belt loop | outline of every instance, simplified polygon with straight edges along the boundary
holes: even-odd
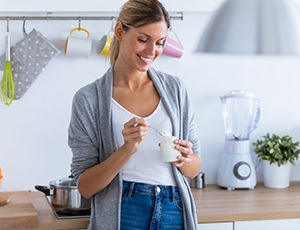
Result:
[[[175,187],[173,186],[171,186],[172,194],[172,201],[174,204],[175,200]]]
[[[134,191],[135,182],[131,182],[130,185],[128,193],[128,198],[132,198],[131,197]]]

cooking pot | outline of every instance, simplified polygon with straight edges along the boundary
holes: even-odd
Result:
[[[52,205],[62,210],[70,210],[77,211],[86,210],[90,209],[90,199],[87,199],[82,196],[79,192],[76,184],[74,179],[72,176],[68,177],[67,177],[56,180],[54,180],[49,183],[49,187],[47,186],[36,185],[35,188],[40,191],[44,193],[46,196],[50,196],[51,202]]]

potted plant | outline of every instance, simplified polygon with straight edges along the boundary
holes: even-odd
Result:
[[[262,138],[253,143],[254,147],[254,151],[258,156],[258,157],[263,163],[263,170],[264,186],[272,188],[287,188],[290,184],[290,171],[291,165],[295,165],[295,161],[298,160],[300,152],[299,146],[299,142],[294,142],[291,136],[287,135],[283,136],[279,136],[275,134],[270,135],[268,132],[266,135],[262,136]]]

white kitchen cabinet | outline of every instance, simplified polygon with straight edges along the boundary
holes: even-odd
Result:
[[[198,230],[233,230],[233,222],[226,222],[222,223],[206,223],[198,224]]]
[[[281,220],[271,220],[251,221],[238,221],[234,223],[234,230],[254,230],[252,229],[259,230],[286,230],[284,229],[291,230],[299,230],[300,228],[300,219],[283,219]]]

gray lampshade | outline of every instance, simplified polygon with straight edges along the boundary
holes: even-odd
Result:
[[[274,55],[281,54],[285,55],[292,54],[300,54],[300,12],[299,5],[292,0],[225,0],[213,14],[206,27],[200,40],[197,50],[199,52],[237,54],[267,54]]]

